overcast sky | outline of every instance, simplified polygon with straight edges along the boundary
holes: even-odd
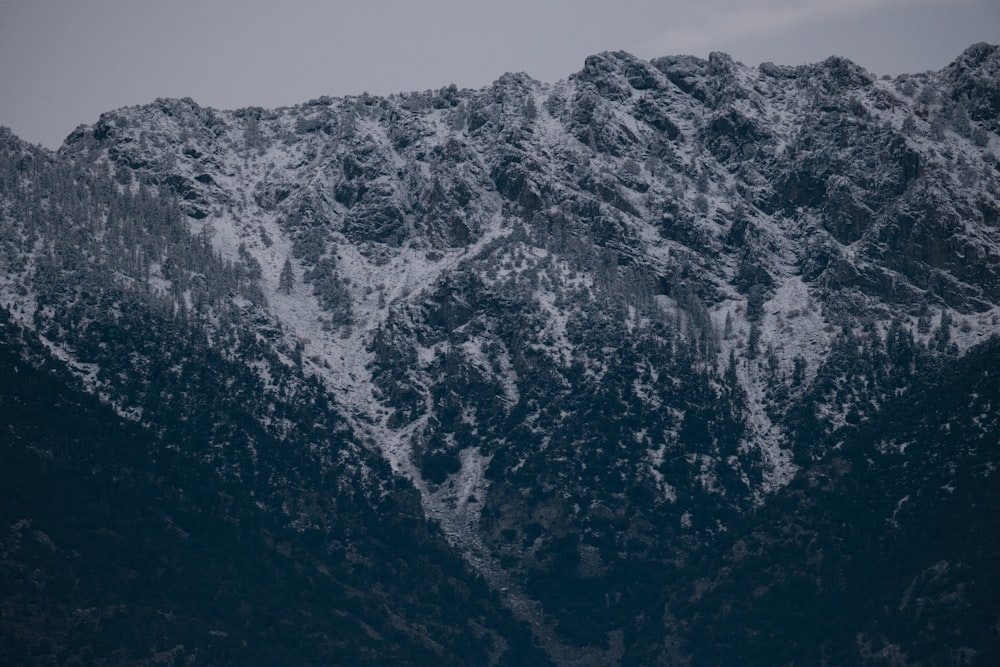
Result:
[[[0,0],[0,122],[27,140],[55,148],[77,124],[94,122],[102,111],[162,98],[191,96],[201,105],[228,109],[249,106],[274,107],[299,103],[323,95],[376,94],[436,88],[452,83],[465,87],[481,88],[508,71],[523,71],[542,81],[557,81],[580,69],[587,54],[622,49],[644,58],[683,53],[705,57],[711,51],[725,51],[744,64],[814,62],[834,54],[846,56],[878,75],[941,69],[974,42],[1000,43],[1000,0],[513,0],[485,2],[467,0]]]

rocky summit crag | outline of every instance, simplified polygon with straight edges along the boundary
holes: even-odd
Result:
[[[0,656],[12,664],[732,664],[986,665],[1000,662],[1000,508],[997,479],[1000,427],[1000,48],[978,43],[941,71],[879,79],[841,57],[802,67],[745,66],[722,54],[641,60],[621,51],[591,56],[581,71],[554,85],[509,73],[485,89],[317,99],[292,108],[216,111],[182,98],[108,112],[50,153],[0,130],[0,427],[5,467],[0,507]]]

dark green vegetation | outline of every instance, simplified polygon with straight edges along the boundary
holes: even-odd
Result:
[[[993,477],[1000,462],[1000,340],[974,348],[958,363],[928,364],[904,396],[890,400],[876,414],[825,438],[827,455],[804,467],[792,482],[755,513],[734,524],[729,534],[693,561],[665,599],[658,599],[631,640],[645,649],[635,655],[635,665],[690,658],[693,665],[729,664],[736,655],[741,664],[838,664],[993,665],[1000,659],[996,591],[1000,585],[1000,492]]]
[[[139,424],[125,420],[87,393],[27,334],[3,315],[0,325],[0,425],[3,465],[0,471],[0,519],[5,527],[0,565],[0,654],[5,664],[257,664],[487,664],[491,655],[510,665],[546,663],[530,646],[530,636],[500,609],[498,601],[445,546],[439,533],[425,522],[412,486],[391,479],[376,497],[364,497],[338,481],[350,472],[322,470],[292,439],[280,441],[248,428],[232,405],[218,408],[212,440],[225,438],[218,429],[231,429],[232,438],[253,438],[259,455],[252,478],[220,476],[205,451],[206,434],[170,412],[169,401]],[[228,394],[213,382],[233,367],[206,350],[202,358],[190,357],[207,377],[184,384],[208,401]],[[348,448],[340,435],[329,444]]]

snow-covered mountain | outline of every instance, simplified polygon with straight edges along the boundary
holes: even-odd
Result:
[[[997,453],[997,407],[988,400],[1000,310],[1000,48],[979,43],[942,71],[880,80],[842,58],[802,67],[744,66],[722,54],[643,61],[621,51],[591,56],[581,71],[554,85],[507,73],[489,88],[316,100],[292,108],[216,111],[184,98],[121,109],[75,131],[56,154],[0,136],[0,294],[14,356],[57,365],[74,391],[98,397],[118,419],[147,434],[152,467],[171,451],[226,488],[250,490],[246,502],[341,584],[349,576],[373,583],[385,626],[443,660],[520,664],[542,659],[509,616],[529,624],[536,644],[557,664],[711,664],[754,643],[760,664],[819,663],[834,654],[863,665],[990,658],[1000,649],[992,603],[957,592],[969,623],[941,632],[899,620],[935,567],[958,573],[958,561],[984,563],[995,553],[996,541],[955,539],[955,553],[895,571],[902,589],[866,599],[851,585],[819,584],[818,608],[879,603],[832,635],[775,649],[790,598],[768,596],[801,575],[797,541],[789,541],[790,497],[828,509],[795,518],[807,532],[850,531],[858,514],[896,508],[871,524],[865,548],[833,539],[843,582],[858,574],[851,560],[879,553],[870,541],[905,545],[915,528],[899,518],[911,506],[939,518],[927,480],[973,504],[949,519],[957,533],[989,524]],[[448,639],[461,625],[438,607],[424,630],[419,605],[391,612],[393,596],[449,600],[434,576],[422,585],[410,560],[402,593],[377,592],[388,572],[359,571],[356,533],[368,530],[381,560],[419,544],[432,555],[421,561],[483,608],[468,650]],[[413,648],[403,640],[385,653],[371,618],[337,603],[353,632],[374,642],[366,658],[379,663]],[[362,517],[419,516],[388,534],[337,510],[341,504]],[[907,405],[927,403],[941,412],[918,429]],[[707,623],[728,637],[709,650],[697,642]],[[735,556],[755,534],[764,566]],[[727,567],[749,581],[773,577],[748,591],[725,581]],[[772,620],[744,635],[741,613]],[[973,576],[965,571],[945,580],[967,591]],[[935,475],[912,475],[930,451]],[[829,505],[851,500],[859,505],[841,516]],[[350,663],[330,648],[323,659]]]

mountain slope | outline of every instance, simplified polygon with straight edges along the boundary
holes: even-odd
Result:
[[[876,418],[842,428],[829,438],[827,456],[808,467],[754,516],[735,524],[732,532],[688,571],[693,575],[650,609],[649,626],[636,631],[637,646],[658,648],[635,659],[637,665],[694,657],[690,664],[723,664],[738,654],[743,664],[986,665],[996,663],[1000,642],[996,624],[1000,615],[992,593],[998,585],[998,499],[994,476],[998,463],[998,343],[994,340],[971,350],[960,362],[933,368],[902,397],[890,401]],[[663,637],[684,637],[688,644],[681,649],[661,641]]]

